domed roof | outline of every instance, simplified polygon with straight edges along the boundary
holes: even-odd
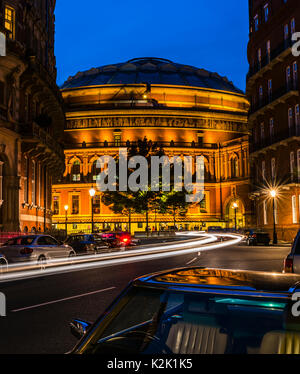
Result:
[[[221,77],[216,73],[212,73],[206,70],[186,65],[178,64],[166,59],[149,57],[151,58],[136,58],[123,63],[108,65],[82,72],[77,73],[74,77],[70,77],[62,86],[61,89],[66,89],[91,86],[106,85],[146,84],[150,84],[199,87],[236,93],[243,94],[243,92],[237,88],[225,77]]]

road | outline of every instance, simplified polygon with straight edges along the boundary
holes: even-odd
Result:
[[[195,254],[191,254],[131,263],[71,272],[41,277],[13,282],[0,285],[0,291],[6,295],[7,301],[7,317],[0,318],[0,354],[60,354],[69,351],[77,341],[69,332],[69,323],[73,318],[78,317],[90,321],[94,321],[129,282],[132,279],[145,274],[162,270],[190,265],[234,269],[242,269],[268,271],[282,271],[283,258],[289,253],[289,247],[246,247],[243,243],[229,248],[222,248],[201,253],[199,257]]]

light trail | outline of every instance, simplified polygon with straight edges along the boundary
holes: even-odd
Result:
[[[213,235],[201,234],[198,235],[207,239],[198,240],[198,239],[186,242],[178,242],[170,245],[154,247],[151,249],[144,249],[127,252],[120,252],[107,255],[108,254],[86,257],[82,256],[78,258],[67,259],[74,262],[63,263],[57,259],[50,263],[54,266],[41,270],[26,270],[10,273],[11,272],[0,274],[0,282],[6,282],[15,280],[49,276],[58,274],[97,268],[101,268],[111,266],[121,265],[129,263],[133,263],[189,254],[218,249],[237,244],[242,240],[242,236],[231,234]],[[229,239],[225,241],[211,244],[216,241],[218,236],[220,236]]]

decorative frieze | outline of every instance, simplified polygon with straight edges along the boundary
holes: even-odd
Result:
[[[71,120],[67,121],[67,129],[105,128],[109,128],[114,127],[118,128],[127,127],[164,127],[177,128],[193,128],[228,131],[232,132],[247,133],[248,131],[246,122],[238,122],[219,120],[207,118],[201,118],[197,119],[193,118],[157,117],[100,117],[98,118],[88,118]]]

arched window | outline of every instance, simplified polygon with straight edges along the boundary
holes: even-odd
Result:
[[[95,160],[92,165],[92,170],[91,172],[93,181],[97,181],[97,176],[99,175],[100,171],[99,167],[98,169],[97,166],[97,160]]]
[[[71,171],[72,177],[72,181],[77,182],[75,181],[80,181],[81,177],[80,170],[80,162],[77,160],[73,163],[72,168],[72,173]]]
[[[237,178],[239,175],[238,158],[237,157],[233,157],[231,160],[231,177],[233,178]]]

